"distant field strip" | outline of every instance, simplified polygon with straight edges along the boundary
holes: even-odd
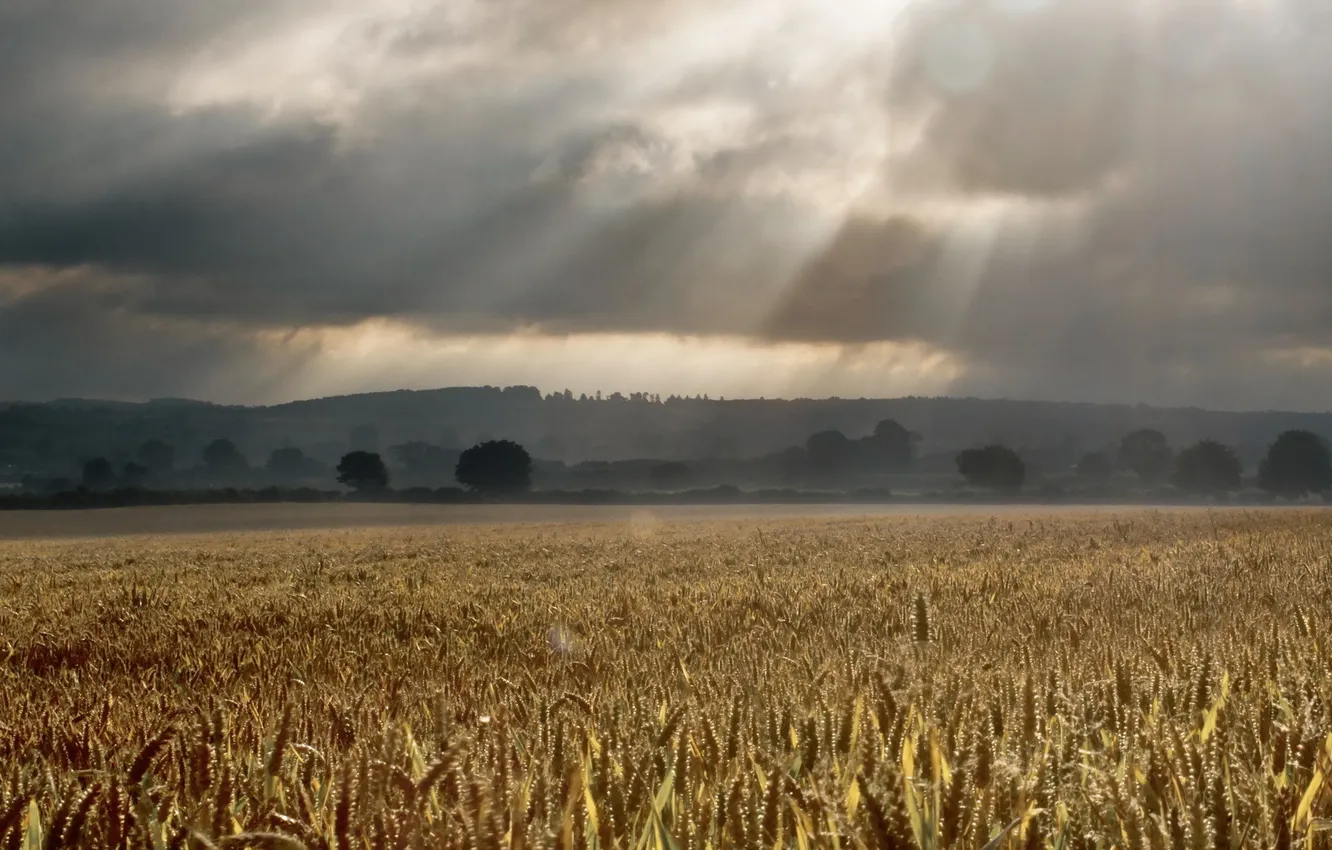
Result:
[[[527,504],[443,505],[354,502],[322,504],[279,503],[275,504],[191,505],[74,510],[0,511],[0,540],[43,540],[140,535],[195,534],[445,525],[462,525],[677,522],[682,521],[918,517],[1010,517],[1014,515],[1054,517],[1144,510],[1125,506],[1030,505],[1012,504],[757,504],[637,506],[627,505],[557,505]],[[1171,508],[1185,511],[1199,508]]]
[[[1150,512],[1025,515],[1011,511],[995,516],[689,520],[665,523],[646,514],[600,524],[425,527],[0,542],[0,847],[300,847],[340,850],[389,847],[924,847],[1253,847],[1321,846],[1332,817],[1332,680],[1328,646],[1332,607],[1332,522],[1324,512]]]

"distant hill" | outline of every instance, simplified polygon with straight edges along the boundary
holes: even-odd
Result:
[[[802,443],[813,432],[836,428],[855,438],[868,433],[879,420],[891,418],[922,435],[921,453],[943,455],[980,443],[1004,442],[1049,469],[1073,464],[1083,451],[1108,447],[1130,430],[1147,426],[1162,430],[1177,447],[1208,437],[1236,446],[1251,468],[1271,440],[1284,429],[1305,428],[1332,436],[1332,413],[1222,412],[1197,409],[951,398],[743,400],[657,399],[646,395],[583,400],[563,395],[543,395],[534,387],[461,387],[432,390],[381,392],[307,400],[271,406],[225,406],[183,399],[163,399],[134,403],[74,399],[42,403],[0,403],[0,468],[67,469],[74,460],[93,456],[126,457],[146,439],[161,439],[175,446],[182,462],[194,462],[205,443],[220,436],[234,440],[255,463],[280,445],[296,445],[327,461],[351,446],[353,430],[368,449],[417,440],[457,449],[488,438],[509,438],[525,444],[537,458],[561,461],[754,457]]]

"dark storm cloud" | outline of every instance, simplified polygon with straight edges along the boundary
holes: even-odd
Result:
[[[377,316],[402,318],[443,331],[496,331],[531,326],[556,332],[641,330],[734,331],[737,306],[754,313],[752,291],[780,278],[784,239],[801,212],[790,205],[684,191],[670,182],[703,167],[681,144],[631,120],[570,125],[569,115],[596,107],[614,91],[611,82],[576,67],[515,88],[477,94],[472,80],[444,79],[384,95],[361,110],[366,133],[347,139],[333,123],[299,115],[273,119],[254,106],[214,107],[174,116],[131,97],[121,107],[122,137],[100,135],[104,148],[80,150],[72,169],[53,168],[49,179],[0,202],[0,263],[56,268],[90,266],[141,281],[127,297],[126,311],[160,318],[227,322],[257,329],[352,323]],[[487,60],[498,66],[565,48],[573,58],[586,48],[528,19],[520,32],[493,25],[494,9],[472,27],[509,50]],[[565,26],[579,21],[594,44],[624,28],[632,14],[651,21],[688,3],[634,3],[610,6],[591,1],[566,3]],[[449,42],[443,23],[430,18],[368,35],[400,50],[405,37],[417,53]],[[70,107],[69,121],[95,128],[101,109]],[[166,152],[146,167],[127,167],[146,146]],[[130,179],[102,179],[107,172],[133,171]]]
[[[55,397],[140,398],[180,394],[208,397],[233,397],[239,393],[262,393],[266,386],[278,386],[318,354],[317,347],[295,341],[263,341],[232,325],[207,320],[165,321],[140,313],[134,306],[136,293],[143,288],[143,281],[110,278],[86,268],[57,272],[16,269],[0,276],[0,385],[8,399],[42,399]],[[20,277],[28,285],[17,287]]]
[[[497,167],[491,196],[475,207],[448,209],[449,183],[410,187],[419,198],[399,197],[338,161],[322,132],[271,136],[135,190],[72,209],[20,208],[8,227],[0,229],[0,253],[8,262],[58,267],[89,264],[141,276],[143,283],[125,296],[128,307],[148,315],[243,322],[258,327],[353,323],[376,315],[405,318],[443,330],[501,330],[523,324],[555,330],[734,330],[735,309],[751,294],[781,273],[783,252],[799,234],[781,238],[793,212],[771,202],[726,201],[689,194],[633,202],[612,198],[606,210],[587,207],[577,194],[580,175],[596,169],[595,152],[573,152],[563,165],[568,171],[545,181],[525,178],[540,163],[518,159],[508,173]],[[735,268],[716,280],[720,255],[728,255]],[[625,176],[630,192],[639,179]]]
[[[0,0],[0,270],[17,283],[0,307],[0,395],[93,393],[98,381],[134,394],[216,380],[270,359],[264,335],[390,317],[443,333],[650,331],[854,345],[884,341],[922,343],[962,364],[959,391],[1026,395],[1327,406],[1303,396],[1328,374],[1321,350],[1332,349],[1332,160],[1332,31],[1322,5],[1311,0],[1266,4],[1181,0],[1136,5],[1102,0],[922,0],[910,7],[888,47],[842,57],[833,44],[805,63],[819,36],[798,25],[731,37],[736,9],[690,0],[500,0],[418,7],[339,22],[328,77],[296,85],[268,68],[289,52],[278,37],[335,13],[335,4],[238,0],[192,5],[136,0],[89,5]],[[268,43],[273,58],[229,67],[227,59]],[[857,168],[883,184],[852,205]],[[690,30],[728,33],[722,47],[695,44]],[[200,67],[249,93],[237,96]]]
[[[883,339],[920,341],[953,352],[969,365],[955,391],[1063,398],[1119,398],[1167,403],[1326,407],[1332,332],[1332,165],[1322,153],[1332,142],[1332,29],[1307,26],[1311,4],[1264,7],[1195,2],[1151,4],[1150,8],[1098,2],[941,2],[922,5],[908,24],[889,93],[889,109],[916,132],[884,169],[891,186],[920,202],[900,216],[856,216],[796,278],[764,328],[770,336],[856,343]]]

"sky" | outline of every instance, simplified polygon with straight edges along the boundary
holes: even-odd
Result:
[[[192,397],[231,403],[260,403],[367,390],[489,384],[738,397],[951,395],[1305,410],[1332,409],[1332,11],[1326,0],[344,0],[0,0],[0,399]]]

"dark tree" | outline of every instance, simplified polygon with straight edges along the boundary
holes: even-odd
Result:
[[[908,430],[893,420],[883,420],[876,425],[872,435],[861,440],[871,466],[882,471],[895,472],[907,472],[913,467],[916,456],[916,446],[920,436]]]
[[[265,466],[269,474],[280,480],[296,480],[316,477],[326,472],[326,465],[308,457],[299,447],[282,447],[271,452]]]
[[[973,486],[985,487],[990,489],[1015,491],[1020,489],[1025,479],[1026,467],[1020,457],[1010,448],[1000,445],[991,445],[983,448],[963,450],[956,458],[958,470]]]
[[[1089,481],[1098,482],[1105,482],[1113,475],[1114,467],[1110,459],[1106,454],[1099,452],[1090,452],[1083,455],[1077,465],[1076,472],[1079,477]]]
[[[337,480],[341,483],[363,492],[374,492],[386,489],[389,482],[388,470],[379,454],[365,451],[353,451],[343,456],[337,467]]]
[[[98,457],[86,461],[83,465],[81,475],[81,481],[84,486],[90,489],[106,489],[114,486],[116,478],[114,469],[111,464],[106,458]]]
[[[1180,452],[1175,461],[1174,484],[1182,490],[1195,493],[1215,493],[1237,490],[1241,487],[1242,464],[1237,455],[1231,448],[1213,440],[1204,440]]]
[[[529,454],[521,445],[507,440],[495,441],[491,440],[472,447],[462,453],[455,471],[456,480],[466,487],[487,495],[503,495],[520,493],[530,489],[532,462]]]
[[[161,440],[153,439],[144,443],[137,449],[135,456],[137,463],[148,470],[148,473],[155,476],[168,475],[174,470],[175,462],[175,449]]]
[[[1332,488],[1332,456],[1327,441],[1319,435],[1302,429],[1283,432],[1272,445],[1260,465],[1258,483],[1262,489],[1287,498],[1299,498],[1310,492],[1321,493]]]
[[[1170,474],[1174,458],[1168,440],[1161,432],[1151,429],[1141,429],[1125,436],[1120,445],[1118,455],[1119,465],[1134,472],[1144,483],[1160,483]]]
[[[203,458],[205,465],[212,474],[231,474],[248,469],[247,461],[230,439],[215,439],[204,449]]]
[[[652,486],[657,489],[664,490],[678,490],[688,487],[692,480],[692,471],[688,465],[682,462],[672,461],[658,464],[650,470],[649,475]]]
[[[122,472],[122,479],[125,486],[130,487],[141,487],[150,475],[150,470],[145,466],[139,463],[131,461],[126,463],[123,467]]]
[[[811,468],[817,473],[830,474],[845,471],[850,465],[854,444],[841,431],[829,430],[811,435],[806,442],[806,451]]]

